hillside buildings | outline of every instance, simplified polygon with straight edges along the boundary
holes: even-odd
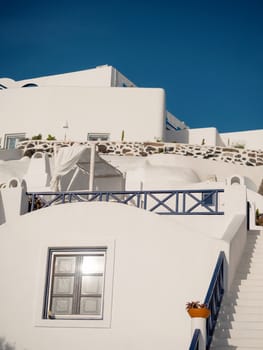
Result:
[[[263,156],[260,131],[219,135],[215,128],[193,130],[166,110],[164,89],[138,88],[112,66],[102,66],[90,70],[17,82],[4,78],[0,79],[0,112],[4,117],[1,122],[0,179],[0,266],[2,281],[0,292],[0,348],[22,350],[71,349],[76,347],[80,350],[90,347],[97,350],[112,349],[188,349],[192,338],[191,321],[185,310],[185,302],[204,299],[220,252],[225,256],[224,294],[231,293],[246,247],[249,234],[261,231],[255,219],[257,213],[263,212],[263,202],[260,188],[262,177]],[[235,347],[235,339],[248,336],[246,331],[229,339],[226,329],[216,331],[214,339],[224,339],[222,343],[213,340],[212,347],[218,349]]]

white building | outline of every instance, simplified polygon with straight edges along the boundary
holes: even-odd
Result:
[[[40,152],[36,141],[32,158],[22,157],[21,150],[2,150],[0,165],[0,266],[2,281],[0,291],[0,349],[54,350],[61,347],[65,350],[93,348],[97,350],[111,349],[152,350],[188,349],[192,336],[191,328],[202,327],[203,321],[190,320],[185,308],[186,301],[204,300],[219,253],[223,251],[226,259],[224,282],[225,294],[231,292],[246,249],[248,235],[261,229],[255,222],[256,209],[263,213],[263,200],[258,191],[262,177],[261,152],[240,151],[223,146],[210,147],[149,142],[162,137],[167,125],[164,91],[160,89],[140,89],[111,67],[103,66],[93,70],[20,82],[1,79],[1,113],[14,121],[4,120],[2,135],[4,145],[12,144],[13,140],[23,134],[27,137],[52,134],[60,141],[66,137],[66,142],[52,142],[53,153]],[[107,142],[100,141],[64,148],[69,145],[68,140],[87,141],[88,134],[110,138]],[[235,345],[224,328],[222,333],[216,333],[214,337],[223,338],[224,349],[230,349],[226,344]],[[184,126],[168,113],[168,125],[173,121],[175,129]],[[220,156],[209,160],[212,148]],[[123,129],[125,138],[132,142],[120,142]],[[21,88],[28,84],[37,84],[37,88]],[[149,127],[138,128],[143,119]],[[247,333],[243,330],[236,338],[244,337]],[[223,349],[219,342],[213,349]],[[90,111],[87,120],[82,116]],[[103,118],[106,111],[110,119]]]
[[[60,140],[64,139],[82,141],[99,139],[104,140],[152,141],[165,139],[166,134],[166,119],[170,120],[168,128],[180,128],[186,126],[172,115],[166,112],[165,97],[164,89],[158,88],[138,88],[112,66],[107,65],[83,71],[20,81],[16,82],[10,79],[0,79],[0,115],[2,116],[1,127],[2,147],[9,148],[15,145],[17,139],[31,138],[41,133],[45,140],[50,134]]]

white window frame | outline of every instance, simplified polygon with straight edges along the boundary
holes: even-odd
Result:
[[[66,245],[56,245],[42,247],[41,249],[39,265],[40,273],[40,278],[38,282],[37,290],[35,322],[34,323],[36,327],[73,328],[111,328],[111,322],[112,300],[114,271],[114,262],[115,240],[106,240],[108,241],[93,243],[90,242],[82,246],[74,244]],[[103,248],[106,249],[105,270],[103,296],[103,317],[96,318],[78,317],[77,319],[70,317],[67,318],[63,317],[48,318],[44,315],[46,298],[46,285],[48,269],[48,259],[50,248],[55,249],[59,249],[64,248],[69,250],[70,248],[82,250]]]
[[[43,318],[48,319],[48,318],[55,319],[103,319],[103,310],[104,288],[105,270],[107,247],[100,247],[98,248],[89,248],[85,249],[81,248],[49,248],[48,264],[45,299],[43,314]],[[99,256],[104,258],[103,268],[103,272],[99,274],[80,272],[81,266],[79,266],[85,257],[95,257]],[[81,282],[83,277],[88,276],[93,276],[102,277],[101,290],[98,294],[81,294]],[[80,307],[82,297],[83,298],[95,298],[100,301],[100,309],[99,313],[93,314],[81,314]],[[74,312],[67,314],[55,314],[52,310],[52,301],[57,298],[62,298],[72,301],[72,307]],[[62,258],[60,257],[69,258],[71,257],[75,259],[74,273],[56,273],[55,266],[56,259]],[[68,296],[54,292],[55,278],[68,278],[75,282],[72,287],[72,291]]]
[[[87,136],[87,140],[90,141],[109,141],[110,139],[110,133],[88,133]]]
[[[8,134],[5,134],[4,137],[4,148],[7,149],[15,149],[15,147],[10,147],[12,148],[8,147],[9,145],[9,141],[13,139],[14,141],[15,139],[15,145],[16,147],[17,142],[26,137],[26,133],[12,133]]]

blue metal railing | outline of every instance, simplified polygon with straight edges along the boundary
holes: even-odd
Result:
[[[214,331],[224,293],[224,282],[225,256],[224,252],[220,252],[210,284],[208,290],[206,297],[204,302],[211,311],[211,313],[207,320],[206,326],[207,336],[207,349],[209,349],[211,344]]]
[[[225,191],[222,189],[211,189],[207,190],[180,190],[148,191],[110,191],[88,192],[79,191],[69,192],[28,192],[27,194],[29,198],[29,211],[47,207],[56,204],[88,201],[86,202],[97,201],[116,202],[130,205],[163,215],[222,215],[225,213],[219,210],[219,196]]]
[[[199,350],[199,341],[201,333],[200,329],[195,329],[192,339],[189,349],[190,350]]]
[[[206,322],[206,349],[209,350],[212,340],[217,320],[221,305],[224,293],[225,256],[224,252],[221,251],[218,258],[213,274],[205,299],[204,304],[206,304],[211,313]],[[195,331],[191,343],[189,350],[193,350],[198,349],[199,337],[196,340]],[[196,347],[190,347],[194,345]],[[193,341],[195,337],[195,342]]]

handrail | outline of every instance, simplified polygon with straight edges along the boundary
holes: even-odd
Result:
[[[221,305],[224,293],[225,255],[223,251],[221,251],[218,257],[216,265],[211,279],[207,293],[205,298],[204,303],[211,312],[209,316],[206,321],[206,350],[209,350],[212,340],[217,320]],[[193,347],[194,341],[198,343],[200,337],[196,340],[196,334],[197,328],[193,335],[191,343],[189,350],[194,350],[198,349],[198,344]]]
[[[201,333],[200,329],[195,329],[192,339],[189,349],[190,350],[199,350],[199,341]]]
[[[196,189],[194,190],[163,190],[141,191],[95,191],[91,192],[83,191],[61,192],[27,192],[29,199],[29,211],[31,211],[56,204],[89,201],[107,201],[105,202],[113,201],[119,203],[127,204],[153,212],[164,215],[222,215],[225,213],[219,209],[219,195],[225,191],[222,189]]]
[[[217,320],[221,305],[224,293],[224,283],[225,255],[223,251],[221,251],[218,258],[214,271],[204,302],[207,306],[210,309],[211,313],[207,320],[206,324],[207,340],[206,348],[209,349],[211,344]]]

